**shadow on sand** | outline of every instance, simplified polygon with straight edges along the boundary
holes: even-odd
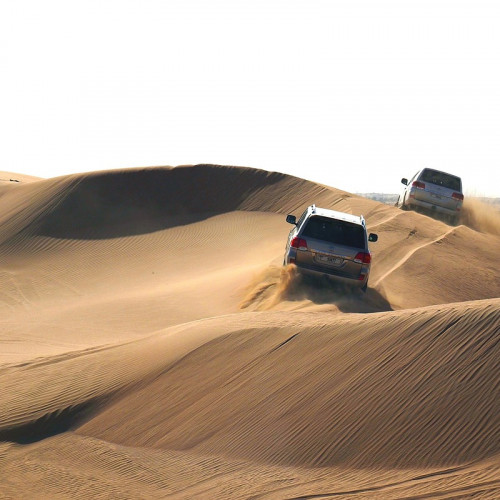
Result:
[[[8,441],[20,444],[30,444],[53,436],[67,431],[76,427],[88,419],[96,410],[104,405],[110,399],[110,395],[105,397],[95,398],[88,401],[48,413],[37,419],[15,426],[0,429],[0,441]]]
[[[36,233],[42,236],[77,239],[105,239],[143,234],[203,220],[215,215],[237,210],[250,194],[275,185],[285,178],[284,174],[270,174],[264,171],[247,168],[220,167],[208,165],[198,165],[193,167],[128,169],[116,171],[95,172],[81,176],[76,184],[64,194],[60,200],[44,212],[36,224]]]

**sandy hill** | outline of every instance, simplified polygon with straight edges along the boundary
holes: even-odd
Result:
[[[454,228],[434,219],[292,176],[244,167],[200,165],[114,170],[39,180],[2,172],[0,204],[0,498],[500,498],[500,216],[475,203],[466,202],[464,224]],[[281,263],[289,227],[285,214],[299,214],[309,203],[365,216],[369,230],[380,236],[372,246],[373,262],[368,293],[350,293],[304,281]]]

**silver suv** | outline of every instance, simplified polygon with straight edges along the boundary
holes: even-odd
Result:
[[[443,218],[454,224],[458,223],[464,198],[462,191],[462,183],[459,177],[440,171],[428,168],[424,168],[416,173],[409,181],[405,177],[401,181],[404,187],[396,203],[397,206],[404,210],[412,209],[410,210],[421,211],[433,215],[444,216]]]
[[[368,248],[368,241],[373,242],[377,241],[378,235],[371,233],[367,236],[366,224],[363,216],[357,216],[311,205],[303,213],[297,221],[294,215],[287,215],[286,221],[294,226],[288,235],[283,265],[294,264],[301,273],[327,277],[337,282],[360,288],[366,292],[371,262],[371,254]]]

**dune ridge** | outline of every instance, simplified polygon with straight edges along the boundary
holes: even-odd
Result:
[[[297,207],[297,200],[289,194],[295,192],[309,198],[318,197],[321,201],[332,197],[328,189],[311,182],[283,174],[244,167],[232,167],[208,165],[197,165],[181,167],[157,167],[104,171],[68,176],[43,182],[51,201],[46,210],[47,216],[30,226],[34,234],[62,238],[110,238],[154,231],[167,228],[176,223],[176,218],[188,217],[203,218],[216,214],[240,210],[253,210],[284,213]],[[34,188],[26,184],[25,189]],[[53,194],[57,189],[58,197]]]
[[[499,239],[494,212],[480,220],[471,216],[457,227],[296,177],[246,167],[195,165],[114,170],[0,184],[0,384],[0,497],[72,498],[76,496],[111,498],[500,498],[500,318]],[[368,293],[352,293],[301,280],[292,267],[281,267],[288,229],[284,214],[298,214],[311,203],[365,216],[369,230],[379,233],[379,241],[372,245],[373,264]]]
[[[197,450],[251,460],[265,460],[279,464],[323,467],[345,463],[363,467],[374,465],[413,467],[454,464],[487,458],[500,452],[499,388],[500,376],[490,378],[498,363],[500,318],[499,299],[409,311],[379,313],[370,318],[355,315],[329,325],[329,315],[322,313],[295,313],[293,320],[279,312],[266,317],[266,326],[240,331],[233,327],[232,333],[203,345],[142,390],[125,398],[82,427],[79,432],[121,444]],[[142,406],[142,400],[163,401],[152,408]],[[147,422],[147,432],[140,433],[141,422]],[[120,426],[119,414],[129,416]],[[134,434],[128,439],[128,428]],[[195,327],[203,329],[203,322]]]

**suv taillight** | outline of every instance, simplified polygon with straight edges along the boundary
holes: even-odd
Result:
[[[412,186],[420,189],[425,189],[425,183],[418,181],[414,181],[412,184]]]
[[[460,201],[463,201],[464,197],[463,194],[455,192],[452,194],[452,198]]]
[[[297,248],[303,250],[307,250],[307,243],[305,239],[294,237],[290,243],[291,247]]]
[[[367,264],[371,263],[371,254],[370,252],[364,253],[366,252],[358,252],[355,257],[354,260],[354,262]]]

